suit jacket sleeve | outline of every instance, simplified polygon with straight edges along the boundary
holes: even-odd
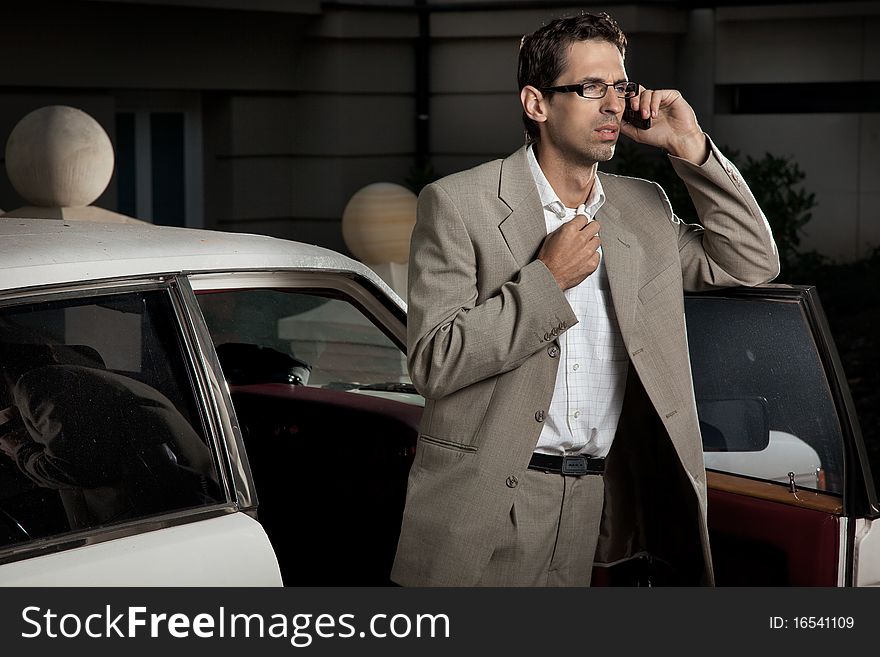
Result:
[[[685,291],[696,291],[718,287],[753,286],[770,281],[780,273],[778,253],[768,222],[742,177],[733,164],[723,156],[709,139],[710,153],[707,161],[699,166],[673,156],[669,156],[674,168],[687,187],[703,226],[683,223],[674,215],[664,192],[657,188],[671,221],[678,226],[680,256]]]
[[[440,398],[471,384],[511,370],[555,338],[558,332],[578,322],[562,291],[542,261],[535,260],[522,267],[513,279],[503,284],[497,292],[484,299],[479,296],[477,249],[457,202],[439,181],[425,188],[419,196],[417,219],[411,241],[408,289],[408,363],[413,384],[427,398]],[[498,239],[504,249],[499,231]]]

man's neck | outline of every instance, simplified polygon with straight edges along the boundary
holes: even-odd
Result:
[[[596,176],[597,163],[587,164],[574,164],[565,160],[560,154],[551,149],[541,147],[540,143],[534,143],[534,153],[544,175],[564,205],[570,208],[576,208],[590,197]]]

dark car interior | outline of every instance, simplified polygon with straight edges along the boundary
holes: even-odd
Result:
[[[232,399],[239,419],[259,497],[258,516],[277,552],[285,586],[382,586],[391,584],[389,576],[399,534],[408,474],[414,453],[421,407],[344,391],[274,383],[232,386]]]

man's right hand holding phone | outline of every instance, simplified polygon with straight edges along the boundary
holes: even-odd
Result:
[[[624,115],[621,125],[621,133],[637,142],[662,148],[672,155],[689,161],[694,164],[701,165],[708,159],[709,149],[707,138],[700,127],[693,110],[683,97],[679,91],[667,89],[653,90],[640,87],[640,94],[625,101],[631,108],[643,118],[651,118],[651,129],[639,129],[626,121]]]

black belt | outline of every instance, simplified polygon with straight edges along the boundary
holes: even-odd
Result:
[[[538,453],[534,453],[527,468],[535,470],[571,476],[581,476],[591,474],[603,474],[605,467],[605,457],[591,457],[582,455],[568,456],[557,456]]]

